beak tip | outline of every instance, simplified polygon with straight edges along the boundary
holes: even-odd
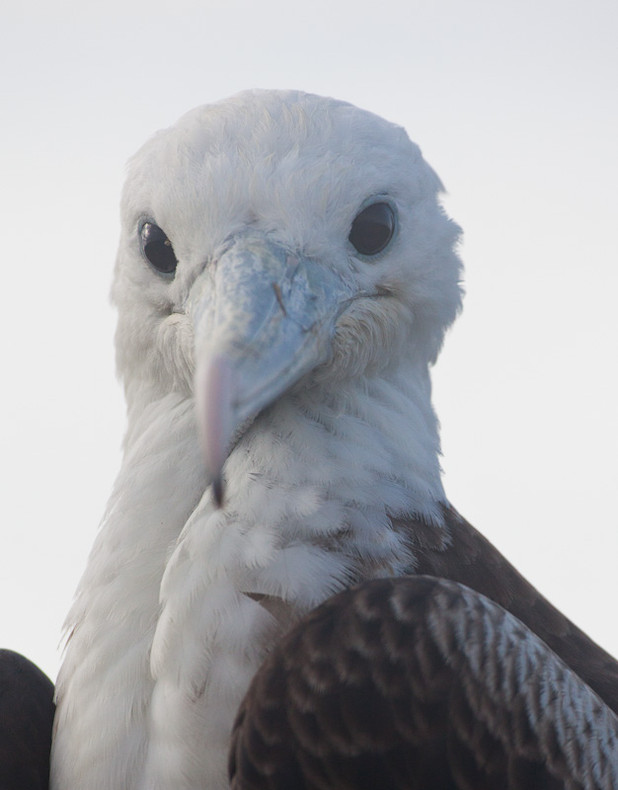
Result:
[[[212,479],[212,498],[218,510],[223,506],[224,496],[224,485],[222,477],[222,469],[227,456],[234,423],[233,409],[231,405],[234,394],[233,372],[229,358],[225,355],[214,355],[196,372],[196,402],[198,427],[205,465]]]
[[[221,475],[219,475],[214,478],[212,485],[212,489],[213,499],[218,510],[223,507],[224,499],[224,487]]]

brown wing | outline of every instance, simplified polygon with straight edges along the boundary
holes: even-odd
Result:
[[[240,709],[234,729],[230,762],[232,790],[516,790],[615,790],[618,786],[618,719],[585,683],[521,622],[487,598],[457,583],[425,576],[370,581],[330,599],[301,622],[277,646],[260,669]]]
[[[445,508],[446,536],[443,531],[414,519],[394,522],[397,528],[408,533],[417,561],[413,569],[414,573],[431,575],[457,581],[485,595],[515,615],[545,642],[593,689],[599,694],[608,706],[618,713],[618,662],[555,608],[516,570],[497,549],[452,508]]]
[[[0,789],[5,790],[47,790],[49,781],[49,763],[53,721],[55,708],[53,702],[54,686],[42,671],[22,656],[9,650],[0,650]]]

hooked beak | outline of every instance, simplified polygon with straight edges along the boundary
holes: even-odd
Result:
[[[196,365],[195,388],[198,419],[207,470],[212,480],[214,498],[219,507],[223,501],[222,469],[233,442],[244,425],[312,370],[329,359],[336,321],[352,297],[352,290],[338,274],[313,260],[293,254],[263,236],[253,235],[236,238],[214,264],[203,272],[193,286],[188,307],[194,323]]]

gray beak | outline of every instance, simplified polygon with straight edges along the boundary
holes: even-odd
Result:
[[[257,234],[236,238],[219,258],[203,272],[193,286],[188,306],[194,325],[196,363],[195,388],[198,417],[207,469],[212,481],[214,498],[219,506],[223,500],[222,470],[232,444],[242,426],[294,385],[306,374],[329,359],[336,321],[352,297],[352,289],[337,273],[316,261],[291,253],[263,236]]]

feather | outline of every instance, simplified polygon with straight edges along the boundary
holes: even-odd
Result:
[[[231,790],[326,790],[330,788],[361,790],[407,790],[487,788],[517,790],[572,788],[610,790],[618,785],[618,717],[532,630],[493,601],[459,583],[422,575],[367,582],[327,600],[287,634],[264,662],[242,703],[233,731],[230,767]]]
[[[388,738],[402,736],[396,764],[388,768],[395,783],[420,755],[427,783],[431,764],[437,772],[433,786],[447,787],[444,743],[453,743],[452,782],[471,782],[470,776],[532,776],[512,770],[511,733],[516,732],[534,773],[577,786],[581,778],[615,777],[615,664],[533,590],[449,505],[441,482],[438,423],[432,407],[430,368],[461,305],[459,230],[440,207],[441,183],[403,129],[349,104],[298,92],[251,91],[191,112],[147,142],[130,162],[122,200],[122,227],[112,291],[118,312],[117,363],[126,393],[128,423],[121,469],[66,624],[67,648],[56,689],[57,709],[51,764],[51,790],[221,790],[228,785],[226,761],[233,719],[254,675],[270,653],[238,719],[232,768],[237,787],[252,787],[253,776],[278,777],[279,786],[327,786],[324,772],[340,770],[316,758],[355,753],[359,760],[341,763],[341,788],[353,780],[384,788],[372,760]],[[418,718],[389,720],[383,704],[404,681],[401,698],[420,703]],[[278,661],[289,675],[294,700],[257,693],[277,681]],[[296,718],[288,733],[269,732],[269,716],[284,727],[287,703]],[[362,587],[302,620],[314,607],[361,582]],[[278,769],[267,744],[287,743]],[[340,704],[326,693],[335,679],[342,684]],[[428,752],[409,746],[429,732]],[[315,703],[322,728],[304,715]],[[579,736],[593,733],[598,755]],[[410,648],[408,619],[419,633]],[[372,583],[413,574],[419,579]],[[298,620],[303,627],[279,641]],[[362,771],[364,749],[373,768]],[[393,660],[401,670],[387,678]]]
[[[0,787],[4,790],[48,790],[49,764],[54,713],[53,684],[41,670],[24,657],[10,650],[2,649],[0,653]]]

